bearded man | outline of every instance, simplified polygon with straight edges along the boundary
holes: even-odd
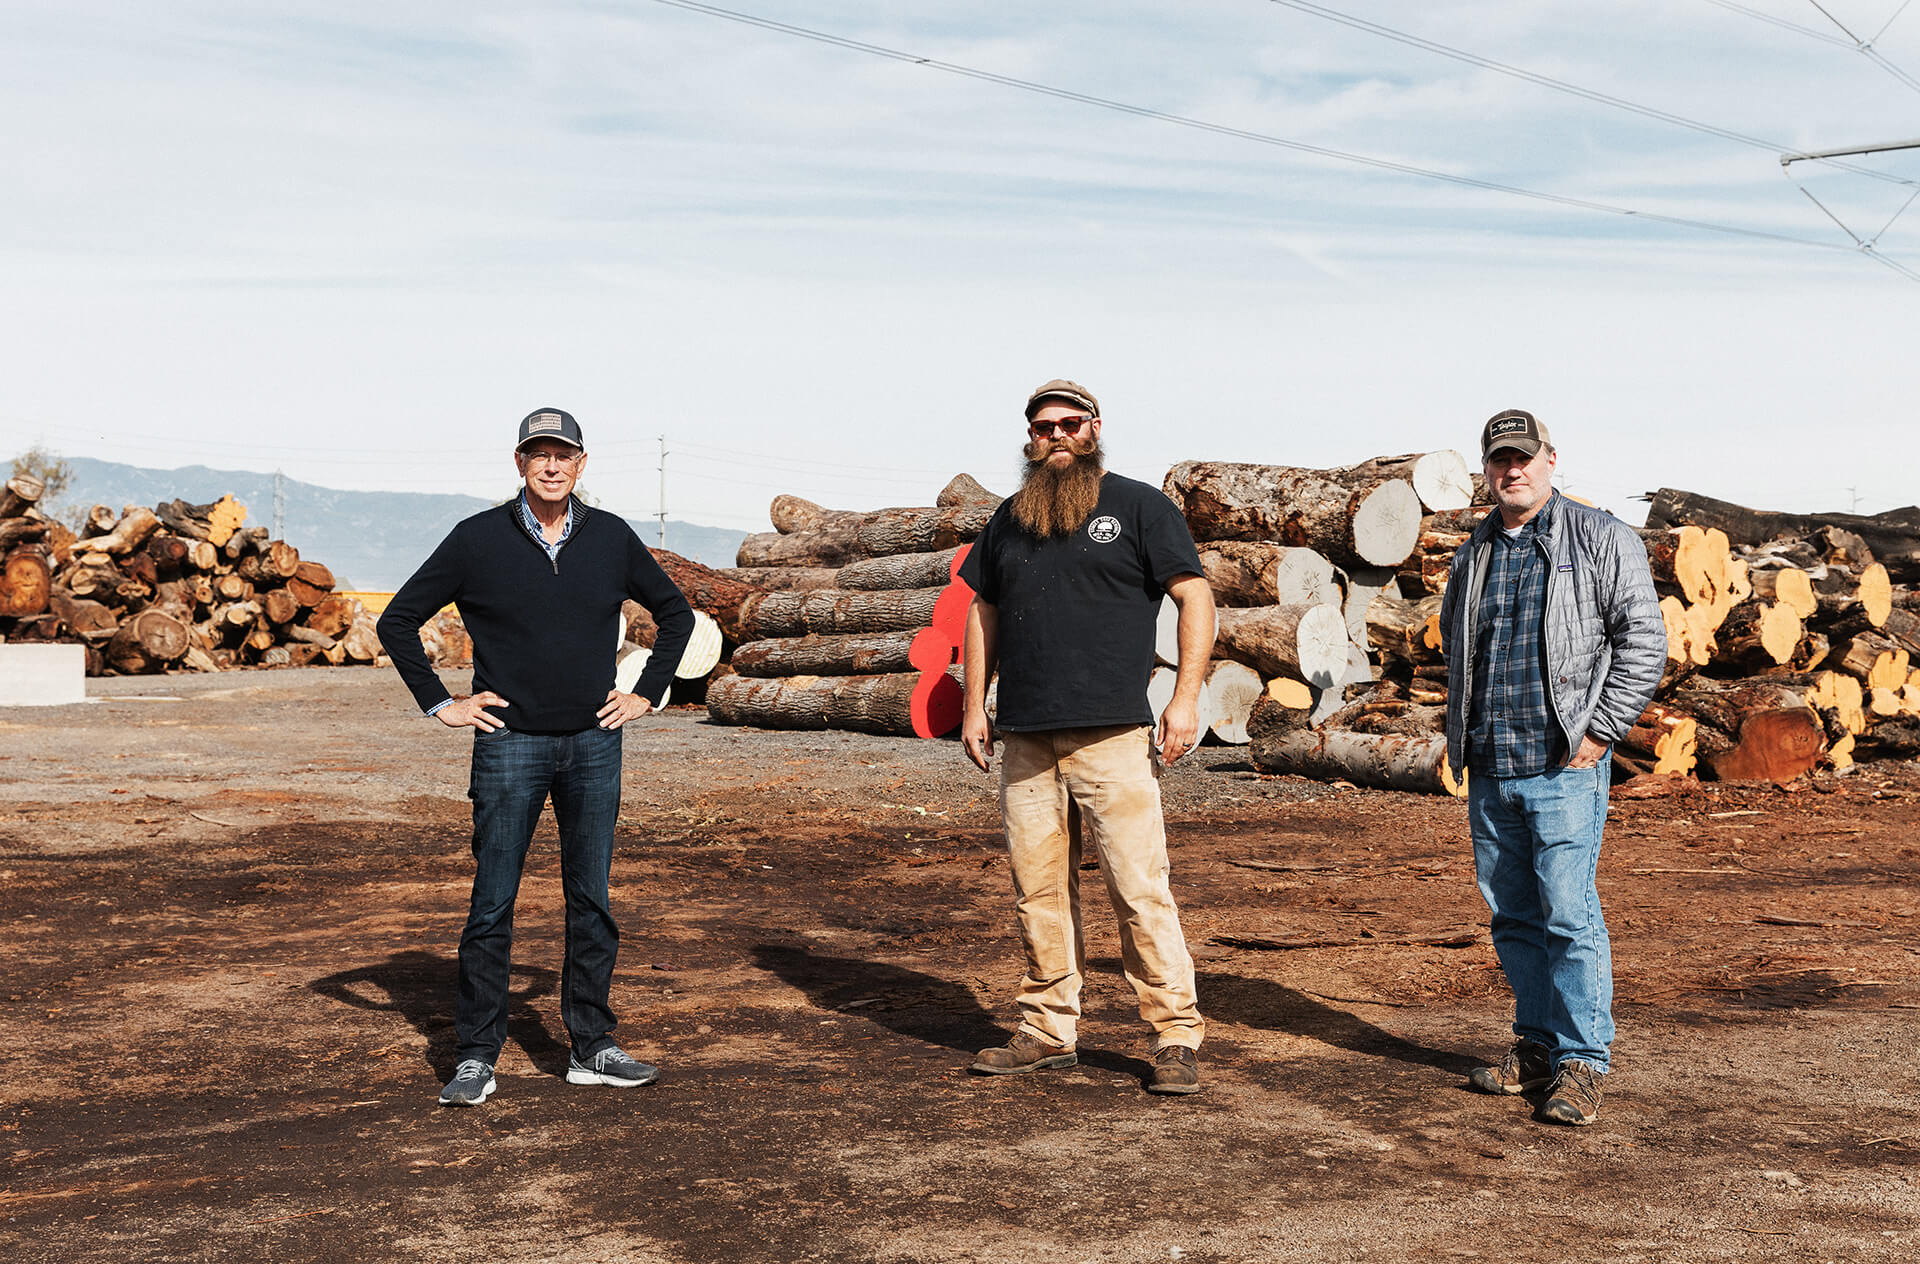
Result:
[[[1158,776],[1198,741],[1198,699],[1214,636],[1214,605],[1190,534],[1180,513],[1159,489],[1104,470],[1099,403],[1085,387],[1059,378],[1036,389],[1027,401],[1026,471],[1020,489],[995,512],[958,572],[976,594],[966,625],[963,745],[980,769],[989,770],[995,735],[984,705],[989,678],[999,672],[1000,798],[1027,970],[1016,997],[1022,1020],[1005,1046],[980,1051],[971,1071],[1006,1075],[1075,1065],[1085,949],[1078,890],[1082,825],[1091,839],[1119,925],[1124,973],[1154,1034],[1149,1092],[1180,1095],[1199,1091],[1197,1052],[1206,1028],[1197,1006],[1193,968],[1171,891]],[[1153,668],[1156,616],[1163,594],[1179,607],[1177,684],[1155,735],[1147,688]]]

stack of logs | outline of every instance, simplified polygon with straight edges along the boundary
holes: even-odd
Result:
[[[229,496],[202,506],[175,500],[150,508],[130,506],[120,513],[94,505],[78,534],[36,509],[45,485],[22,474],[8,481],[0,498],[0,636],[11,642],[76,641],[86,646],[88,674],[384,662],[371,617],[357,600],[333,592],[334,578],[327,566],[302,558],[293,546],[245,523],[246,510]]]
[[[829,510],[795,496],[779,496],[771,506],[772,532],[748,536],[740,545],[737,568],[702,573],[681,559],[662,560],[693,604],[718,618],[734,649],[706,688],[708,711],[716,723],[788,729],[834,729],[925,737],[945,736],[958,726],[962,706],[958,662],[971,590],[955,577],[962,559],[1000,501],[969,476],[960,475],[942,490],[933,506],[893,508],[865,513]]]
[[[1402,573],[1422,574],[1428,554],[1447,551],[1478,518],[1471,506],[1481,488],[1458,452],[1444,451],[1373,459],[1331,470],[1187,461],[1172,468],[1162,487],[1186,519],[1219,610],[1215,655],[1233,665],[1213,665],[1201,706],[1219,740],[1252,742],[1254,762],[1266,770],[1421,789],[1456,787],[1430,714],[1382,718],[1348,713],[1348,692],[1372,687],[1378,670],[1368,651],[1384,640],[1406,641],[1418,628],[1375,625],[1374,613],[1401,602]],[[1170,608],[1162,617],[1161,658],[1171,663],[1175,620]],[[1415,691],[1427,710],[1444,698],[1444,678]],[[1153,692],[1157,702],[1171,691],[1165,676]]]
[[[1788,518],[1668,489],[1654,494],[1647,527],[1641,530],[1668,632],[1668,667],[1653,702],[1614,755],[1621,773],[1672,773],[1785,781],[1821,763],[1842,769],[1861,756],[1912,758],[1920,749],[1920,600],[1893,581],[1920,578],[1920,522],[1911,509],[1873,518]],[[1448,685],[1438,617],[1450,559],[1490,506],[1427,515],[1415,550],[1398,569],[1393,588],[1371,597],[1365,616],[1367,644],[1377,659],[1376,681],[1342,689],[1337,709],[1320,720],[1267,703],[1254,719],[1254,760],[1264,768],[1390,787],[1464,793],[1465,778],[1447,767],[1439,745]]]

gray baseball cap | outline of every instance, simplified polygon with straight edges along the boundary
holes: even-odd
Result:
[[[547,408],[531,412],[520,423],[515,451],[522,449],[531,441],[537,439],[552,439],[584,450],[584,441],[579,425],[571,414],[562,410]]]

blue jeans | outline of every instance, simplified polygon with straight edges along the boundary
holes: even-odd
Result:
[[[621,731],[594,728],[569,734],[531,734],[502,729],[474,737],[469,796],[473,803],[475,873],[469,915],[461,937],[455,1015],[457,1058],[496,1062],[506,1037],[513,913],[528,848],[541,811],[551,795],[559,837],[566,920],[564,961],[560,981],[561,1012],[576,1056],[583,1059],[611,1044],[616,1021],[608,1004],[619,934],[609,907],[609,875],[621,785]]]
[[[1594,769],[1555,768],[1539,775],[1503,778],[1474,774],[1469,780],[1468,807],[1479,888],[1491,912],[1492,941],[1515,998],[1514,1035],[1548,1047],[1555,1066],[1572,1058],[1585,1061],[1604,1074],[1610,1067],[1609,1049],[1614,1037],[1610,943],[1597,892],[1596,873],[1610,789],[1610,757],[1603,757]]]

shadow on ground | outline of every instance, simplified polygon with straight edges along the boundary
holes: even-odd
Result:
[[[458,967],[455,957],[416,949],[394,953],[384,961],[336,973],[310,982],[310,991],[360,1009],[398,1013],[427,1040],[426,1061],[443,1080],[453,1072],[455,1043],[452,1015]],[[509,995],[508,1039],[519,1045],[539,1071],[562,1076],[568,1067],[570,1045],[549,1032],[532,1002],[554,992],[559,978],[554,970],[536,966],[516,966],[513,970],[515,985]]]

